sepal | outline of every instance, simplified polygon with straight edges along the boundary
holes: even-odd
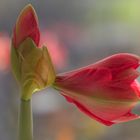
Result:
[[[19,82],[21,87],[22,93],[21,97],[23,100],[27,100],[30,99],[32,94],[36,91],[40,90],[53,84],[53,83],[55,79],[55,73],[48,51],[46,47],[38,48],[32,39],[28,38],[24,41],[23,41],[19,47],[15,49],[13,45],[11,53],[12,52],[11,56],[13,72],[16,78]]]

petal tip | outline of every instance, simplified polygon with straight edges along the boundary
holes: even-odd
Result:
[[[26,5],[20,13],[17,19],[15,29],[14,28],[13,41],[15,47],[16,47],[24,40],[28,37],[32,38],[37,45],[39,44],[39,39],[40,37],[38,23],[38,18],[36,13],[32,5],[31,4],[27,4],[29,5]]]
[[[27,14],[25,13],[29,13],[28,12],[33,14],[36,19],[36,21],[38,21],[36,12],[34,8],[31,4],[29,4],[25,6],[21,12],[21,15],[23,13]]]
[[[28,19],[26,16],[29,14],[31,14],[32,18],[35,18],[36,24],[38,22],[37,15],[35,11],[35,10],[31,4],[29,4],[25,6],[21,11],[18,18],[17,19],[16,25],[17,25],[22,21],[20,20],[25,20],[26,17],[26,20],[30,20],[29,16]]]

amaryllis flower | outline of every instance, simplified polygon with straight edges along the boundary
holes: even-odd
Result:
[[[46,87],[46,86],[50,86],[55,79],[55,74],[54,70],[47,48],[44,46],[40,48],[39,45],[39,40],[40,36],[38,24],[38,20],[35,11],[31,5],[29,4],[23,9],[18,18],[15,26],[12,40],[11,59],[13,73],[20,84],[22,93],[21,97],[23,100],[27,100],[31,98],[32,93],[33,93],[38,90],[40,90]]]
[[[139,116],[131,113],[131,111],[140,99],[140,86],[136,78],[140,75],[136,70],[139,65],[140,57],[130,54],[124,53],[113,55],[102,60],[92,65],[76,70],[62,74],[56,77],[55,83],[54,85],[56,89],[60,90],[62,95],[70,102],[76,105],[80,110],[88,115],[94,119],[106,125],[111,125],[117,123],[128,121],[139,118]]]

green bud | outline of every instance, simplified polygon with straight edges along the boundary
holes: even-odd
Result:
[[[16,48],[13,46],[12,45],[11,56],[12,66],[13,72],[16,78],[19,82],[21,87],[22,94],[21,97],[23,100],[27,100],[31,98],[32,94],[36,91],[38,91],[53,84],[53,83],[55,79],[55,73],[51,60],[50,56],[46,47],[38,48],[34,42],[29,38],[26,39],[26,40],[22,42],[18,48]]]

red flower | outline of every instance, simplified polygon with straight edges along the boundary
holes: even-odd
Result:
[[[14,47],[18,47],[23,41],[29,37],[35,42],[38,47],[40,36],[38,25],[38,19],[36,15],[35,11],[31,5],[27,5],[22,11],[17,20],[14,30],[13,41]]]
[[[94,64],[80,69],[57,76],[54,86],[61,91],[62,95],[70,102],[75,104],[80,110],[96,120],[106,125],[111,125],[117,123],[123,122],[139,118],[139,116],[131,113],[131,111],[136,104],[140,98],[140,87],[139,83],[135,80],[140,74],[135,70],[139,65],[140,58],[138,56],[130,54],[120,53],[122,54],[117,54],[104,59]]]

